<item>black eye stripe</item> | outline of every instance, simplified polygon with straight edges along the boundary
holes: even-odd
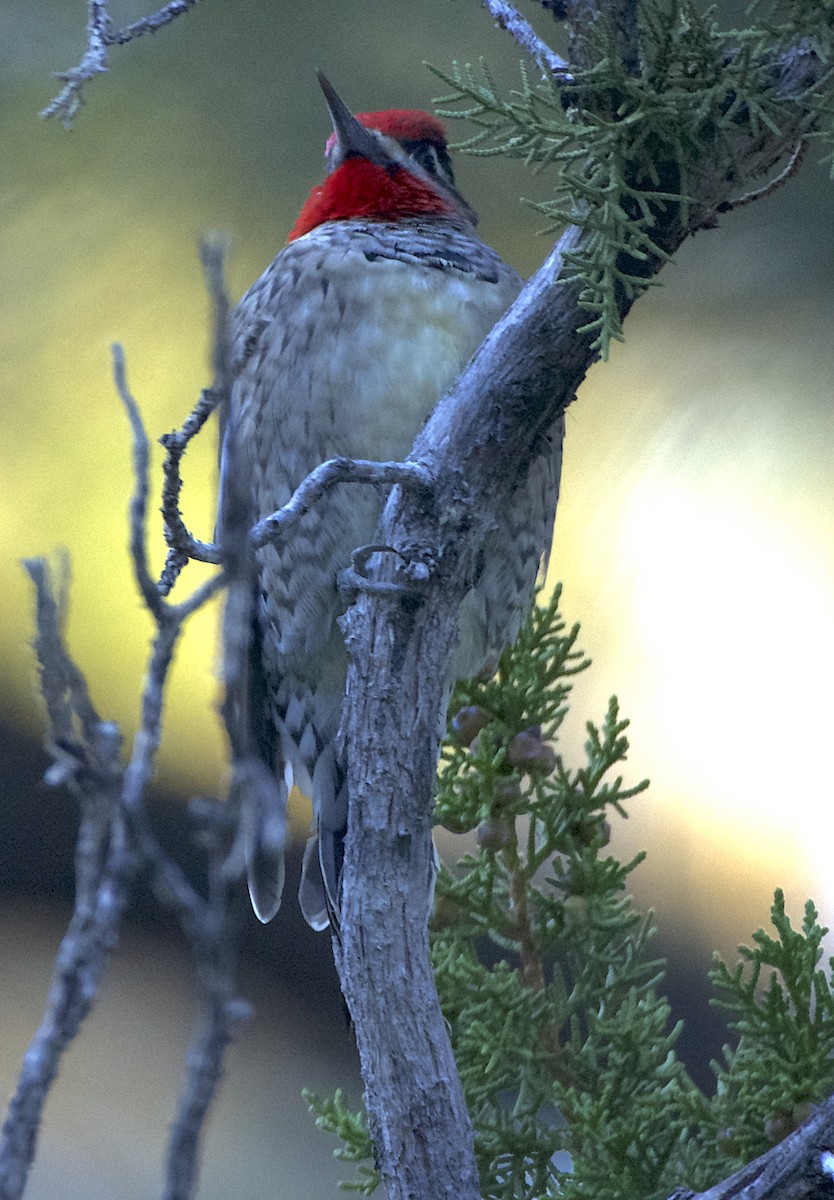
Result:
[[[407,154],[413,159],[429,174],[454,187],[454,174],[450,158],[445,146],[441,143],[427,139],[404,139],[401,143]]]

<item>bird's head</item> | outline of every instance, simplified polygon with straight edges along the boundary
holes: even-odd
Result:
[[[328,81],[320,72],[319,77],[334,128],[326,144],[327,178],[311,192],[289,236],[291,242],[324,222],[357,218],[391,221],[417,216],[455,218],[474,225],[478,217],[456,189],[443,124],[431,114],[422,111],[397,109],[352,114]]]

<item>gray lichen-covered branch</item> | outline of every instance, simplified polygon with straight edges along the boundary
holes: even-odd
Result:
[[[600,231],[589,224],[571,227],[487,339],[453,389],[440,401],[414,446],[412,456],[435,480],[429,496],[394,489],[375,541],[395,552],[381,557],[373,577],[388,585],[402,581],[400,597],[363,591],[342,621],[351,657],[342,726],[349,776],[351,811],[344,863],[341,936],[335,954],[354,1023],[366,1087],[365,1102],[383,1181],[392,1200],[417,1195],[472,1200],[479,1194],[472,1150],[472,1134],[430,968],[426,922],[431,903],[431,819],[444,669],[454,642],[458,607],[477,576],[479,548],[534,459],[545,452],[590,365],[599,357],[599,344],[586,308],[587,284],[575,264],[587,262]],[[621,253],[615,302],[619,320],[687,237],[714,224],[717,211],[735,194],[739,179],[760,178],[793,151],[810,124],[808,99],[829,70],[806,41],[775,52],[757,67],[764,92],[780,105],[781,126],[758,124],[750,110],[740,111],[718,147],[707,126],[687,165],[688,196],[675,199],[662,176],[680,178],[675,162],[662,163],[654,186],[642,180],[640,197],[651,238],[635,253]],[[433,585],[416,600],[398,563],[421,561]],[[614,39],[613,6],[566,4],[572,15],[599,21]],[[576,21],[573,42],[579,61],[568,65],[571,72],[587,69],[587,28]],[[597,102],[587,78],[581,105],[591,113]],[[630,58],[634,45],[626,30],[620,51]]]
[[[208,894],[200,895],[159,842],[149,822],[145,802],[162,733],[165,685],[184,622],[213,596],[225,580],[219,572],[176,606],[162,600],[147,564],[148,442],[137,406],[127,386],[123,356],[119,347],[114,350],[114,380],[129,418],[133,437],[134,487],[129,516],[131,555],[137,586],[156,625],[141,698],[141,720],[126,766],[121,761],[122,738],[115,724],[98,716],[83,675],[65,647],[64,628],[69,582],[65,561],[56,574],[43,559],[32,559],[25,566],[35,586],[36,608],[35,650],[49,726],[47,745],[52,758],[46,782],[67,786],[79,802],[80,820],[75,856],[76,892],[73,914],[57,955],[44,1015],[26,1053],[0,1138],[0,1200],[17,1200],[23,1194],[36,1149],[44,1105],[63,1056],[89,1014],[119,938],[122,919],[139,872],[146,873],[152,892],[180,925],[193,952],[198,982],[198,1022],[166,1158],[165,1200],[188,1200],[196,1185],[202,1125],[222,1073],[224,1051],[249,1007],[235,995],[230,909],[235,872],[229,869],[229,851],[234,835],[233,810],[208,800],[192,807],[195,833],[207,854]],[[219,264],[214,263],[214,305],[219,304]]]
[[[83,87],[97,75],[105,73],[109,70],[108,51],[110,47],[124,45],[147,33],[155,33],[194,7],[198,0],[171,0],[152,13],[122,28],[114,28],[108,10],[108,0],[87,0],[86,48],[78,66],[56,74],[66,85],[41,112],[42,118],[58,118],[66,127],[70,127],[83,101]]]

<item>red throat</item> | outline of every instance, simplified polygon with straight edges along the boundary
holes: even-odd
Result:
[[[452,215],[456,211],[454,205],[431,186],[402,166],[392,171],[360,157],[349,158],[320,185],[313,189],[287,239],[293,241],[325,222],[355,218],[385,221],[424,215]]]

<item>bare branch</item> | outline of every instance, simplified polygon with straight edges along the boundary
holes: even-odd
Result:
[[[727,200],[717,205],[716,212],[721,213],[729,212],[767,197],[784,185],[787,181],[795,175],[801,164],[808,144],[806,140],[801,139],[797,143],[789,160],[786,165],[776,176],[761,187],[736,198]]]
[[[557,81],[567,83],[572,80],[568,63],[557,54],[541,39],[527,20],[519,14],[514,5],[505,0],[482,0],[498,27],[507,31],[521,48],[532,57],[545,77],[556,77]]]
[[[223,234],[215,233],[200,241],[200,257],[212,306],[213,323],[212,334],[212,364],[215,377],[213,391],[217,397],[216,403],[226,406],[232,382],[232,351],[230,325],[230,307],[224,274],[225,257],[228,251],[228,240]]]
[[[0,1141],[0,1200],[19,1200],[35,1155],[43,1107],[63,1055],[89,1013],[118,938],[121,922],[137,872],[146,868],[156,899],[177,918],[194,952],[199,985],[200,1021],[188,1058],[186,1080],[169,1147],[166,1200],[189,1200],[196,1186],[201,1128],[222,1072],[224,1050],[249,1008],[235,996],[230,908],[233,879],[226,865],[232,833],[226,806],[203,803],[201,813],[202,840],[209,857],[209,896],[204,900],[158,842],[147,818],[145,799],[161,737],[165,683],[184,622],[225,583],[220,572],[176,606],[163,602],[147,568],[145,543],[149,445],[138,408],[127,387],[123,352],[114,346],[114,378],[129,418],[133,437],[134,490],[130,506],[130,539],[134,571],[142,597],[157,625],[142,693],[141,720],[126,770],[120,763],[121,738],[116,725],[98,718],[83,676],[64,646],[63,629],[68,574],[65,567],[56,587],[43,560],[33,560],[25,564],[36,588],[37,631],[35,645],[50,726],[49,742],[54,761],[46,776],[50,783],[66,783],[79,800],[81,816],[76,852],[76,895],[73,915],[58,953],[43,1018],[26,1054]],[[217,321],[214,338],[215,363],[228,362],[227,348],[219,344],[226,321]]]
[[[396,485],[425,490],[431,483],[431,477],[422,464],[415,462],[380,462],[339,457],[323,462],[303,480],[290,499],[281,509],[257,522],[253,527],[250,534],[254,548],[259,548],[284,535],[314,504],[326,492],[339,483],[355,483],[392,486]]]
[[[231,342],[229,325],[230,309],[224,278],[223,266],[227,243],[224,237],[216,235],[201,241],[200,254],[213,312],[212,356],[215,378],[212,387],[203,391],[197,403],[179,430],[162,436],[160,442],[166,451],[163,470],[162,511],[165,537],[169,552],[157,586],[162,595],[167,595],[172,589],[180,573],[190,559],[216,564],[221,561],[219,548],[213,544],[200,541],[192,536],[181,515],[179,504],[183,483],[180,468],[181,461],[190,442],[200,431],[211,414],[217,409],[224,411],[231,386]]]
[[[222,1077],[225,1051],[234,1038],[241,1023],[251,1018],[252,1010],[248,1003],[238,998],[231,987],[232,975],[231,964],[223,963],[215,973],[203,968],[200,972],[200,995],[201,1019],[187,1055],[188,1075],[171,1133],[166,1161],[166,1182],[162,1200],[189,1200],[196,1190],[201,1142],[207,1116]],[[231,943],[229,930],[221,930],[214,944]]]
[[[72,918],[57,955],[44,1014],[25,1056],[0,1140],[0,1198],[16,1200],[22,1195],[35,1153],[43,1108],[61,1058],[91,1008],[102,975],[109,962],[137,860],[127,843],[119,801],[121,770],[119,762],[120,740],[115,726],[101,721],[91,729],[94,715],[83,688],[76,684],[80,674],[64,648],[59,609],[46,564],[40,559],[26,565],[36,589],[38,622],[36,645],[42,682],[50,718],[57,718],[50,731],[51,741],[59,747],[62,778],[80,799],[81,817],[76,856],[77,892]],[[63,700],[56,702],[57,695],[63,691]]]
[[[134,488],[129,510],[130,548],[135,578],[144,601],[149,610],[158,621],[164,616],[165,606],[148,568],[146,544],[146,524],[149,487],[149,443],[139,409],[127,385],[124,352],[120,344],[114,344],[112,348],[114,381],[130,422],[133,442]]]
[[[155,33],[194,7],[198,0],[171,0],[152,14],[138,20],[114,32],[109,36],[108,44],[124,44],[147,33]]]
[[[155,583],[148,568],[146,546],[147,509],[149,490],[149,442],[137,404],[127,386],[123,348],[116,344],[112,347],[116,388],[128,415],[132,430],[135,486],[129,509],[130,547],[136,581],[147,607],[159,623],[169,616],[181,621],[205,603],[225,583],[222,575],[217,576],[200,587],[184,602],[176,606],[168,606],[162,598],[166,591],[164,571],[159,584]],[[159,439],[167,447],[169,438],[177,448],[169,454],[169,461],[175,458],[175,466],[169,473],[177,479],[177,496],[181,486],[178,464],[188,442],[199,430],[219,402],[221,394],[215,389],[206,389],[180,431]],[[214,564],[220,563],[220,553],[214,546],[193,540],[181,519],[176,503],[170,504],[170,480],[166,474],[163,490],[163,511],[166,515],[166,522],[178,522],[183,531],[182,546],[175,547],[175,552],[184,554],[182,566],[190,557]],[[191,545],[194,553],[186,553],[185,547]],[[171,532],[171,525],[166,523],[166,536]],[[206,554],[199,553],[202,546]]]
[[[222,571],[207,580],[193,591],[185,600],[171,606],[171,612],[178,620],[183,621],[209,601],[215,595],[227,586],[227,575]]]
[[[325,493],[338,484],[349,483],[383,486],[397,485],[425,489],[431,484],[430,476],[421,464],[412,462],[381,462],[340,457],[321,463],[305,478],[282,508],[255,523],[248,532],[253,548],[260,548],[272,542],[283,540],[291,529]],[[167,453],[163,468],[164,477],[162,510],[169,553],[157,587],[163,595],[172,588],[182,569],[190,559],[217,565],[223,561],[222,548],[216,543],[206,543],[194,538],[183,521],[179,507],[182,484],[180,464],[188,443],[218,404],[217,393],[208,388],[180,430],[159,438]],[[228,479],[232,478],[235,472],[228,470]]]
[[[192,1041],[186,1056],[186,1077],[171,1131],[166,1159],[166,1185],[162,1200],[186,1200],[194,1194],[197,1182],[200,1146],[205,1119],[223,1074],[224,1053],[242,1022],[251,1018],[251,1005],[237,996],[234,980],[233,892],[239,882],[225,870],[229,846],[234,833],[234,814],[227,805],[200,799],[188,807],[198,826],[197,840],[204,846],[208,857],[208,897],[203,901],[155,840],[143,812],[133,826],[150,870],[150,884],[160,904],[175,915],[193,951],[198,982],[199,1015]]]
[[[0,1198],[19,1200],[34,1156],[43,1107],[61,1058],[88,1015],[118,939],[121,921],[137,871],[148,868],[152,887],[160,903],[175,915],[191,944],[197,965],[202,1013],[200,1028],[188,1059],[188,1075],[169,1155],[169,1175],[178,1181],[167,1195],[182,1200],[193,1194],[199,1146],[198,1131],[222,1071],[222,1055],[246,1009],[236,997],[233,985],[229,883],[218,866],[227,859],[228,827],[215,817],[202,838],[210,854],[211,891],[206,903],[159,844],[149,826],[143,802],[160,740],[164,686],[183,620],[178,609],[166,609],[161,615],[142,698],[142,722],[126,772],[120,765],[121,739],[116,725],[98,719],[88,697],[83,676],[64,648],[60,610],[46,565],[36,559],[26,565],[36,587],[38,619],[36,645],[58,771],[50,769],[51,782],[66,782],[80,800],[81,818],[76,851],[76,899],[72,918],[58,953],[44,1016],[27,1052],[0,1142]]]
[[[45,119],[56,117],[60,119],[65,127],[69,128],[81,105],[83,86],[98,74],[106,73],[108,69],[107,53],[109,20],[106,0],[87,0],[87,48],[78,66],[67,71],[57,73],[57,77],[65,82],[65,86],[41,112],[40,116]]]
[[[90,740],[101,721],[92,703],[84,677],[63,649],[62,635],[65,621],[70,572],[68,556],[62,553],[57,560],[57,581],[45,560],[38,558],[24,561],[23,565],[36,587],[36,633],[34,646],[40,670],[41,689],[56,747],[67,747],[72,744],[76,731],[76,722],[80,723],[83,735]],[[51,783],[65,782],[64,777],[52,776]]]
[[[169,551],[158,585],[161,594],[166,595],[171,591],[182,569],[190,559],[216,564],[220,562],[219,549],[213,544],[203,542],[193,537],[182,518],[179,505],[183,483],[180,470],[180,463],[188,445],[220,402],[220,395],[213,389],[207,389],[202,392],[197,404],[179,430],[162,436],[159,441],[166,451],[163,468],[162,510],[165,538]]]
[[[109,70],[107,50],[109,46],[125,44],[146,33],[157,31],[193,7],[198,0],[171,0],[154,13],[119,30],[113,30],[108,11],[107,0],[87,0],[87,47],[79,65],[66,71],[57,73],[57,77],[65,82],[65,86],[41,112],[40,116],[46,119],[56,117],[69,129],[83,101],[82,93],[84,85],[96,76]]]

